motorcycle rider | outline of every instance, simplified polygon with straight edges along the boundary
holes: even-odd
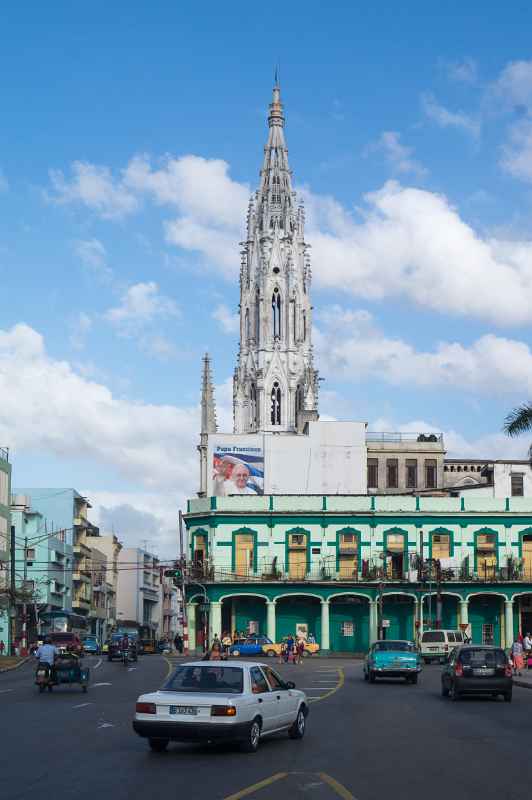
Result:
[[[37,661],[37,664],[46,664],[50,673],[52,673],[54,665],[55,659],[61,652],[52,643],[51,639],[48,635],[44,640],[44,644],[39,646],[35,653],[35,657]]]

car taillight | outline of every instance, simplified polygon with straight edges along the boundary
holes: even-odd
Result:
[[[463,676],[463,667],[461,663],[457,662],[455,666],[455,668],[454,672],[455,676],[459,677]]]
[[[444,652],[448,653],[449,651],[449,649],[448,644],[445,644],[444,647]]]
[[[512,667],[510,663],[507,663],[505,666],[505,676],[508,677],[512,677],[513,672],[512,671]]]
[[[136,713],[147,714],[156,714],[156,706],[154,703],[138,702],[136,705]]]
[[[236,715],[236,707],[231,706],[216,705],[211,707],[211,716],[222,716],[231,717]]]

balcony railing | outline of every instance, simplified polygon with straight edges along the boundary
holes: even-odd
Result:
[[[439,443],[443,442],[443,434],[439,433],[419,433],[409,432],[405,433],[397,432],[374,432],[368,431],[366,434],[366,442],[375,443],[398,442],[396,443],[407,442],[411,443],[414,442]]]
[[[351,570],[344,565],[337,569],[335,557],[325,558],[307,570],[299,565],[287,570],[278,567],[276,560],[263,560],[258,566],[255,572],[252,568],[234,571],[200,563],[189,566],[188,573],[191,581],[210,582],[247,582],[251,583],[272,582],[313,582],[322,581],[358,583],[395,583],[400,582],[432,585],[454,583],[498,583],[511,582],[532,583],[532,570],[516,559],[508,559],[504,565],[498,567],[485,564],[478,565],[475,571],[467,558],[458,566],[445,568],[436,560],[422,560],[414,555],[410,559],[407,569],[396,568],[390,557],[373,561],[365,560]]]

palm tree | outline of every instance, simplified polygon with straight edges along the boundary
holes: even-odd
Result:
[[[521,405],[511,411],[505,419],[503,430],[511,437],[515,437],[532,430],[532,401]],[[532,444],[529,449],[529,457],[532,466]]]

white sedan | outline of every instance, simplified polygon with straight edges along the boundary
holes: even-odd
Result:
[[[286,682],[269,666],[259,663],[237,661],[225,662],[213,662],[197,661],[178,666],[161,690],[138,697],[133,727],[136,733],[147,739],[151,750],[163,752],[170,741],[201,741],[230,740],[239,741],[246,752],[255,752],[262,737],[286,730],[291,739],[300,739],[304,736],[309,706],[305,693],[295,689],[294,682]]]

